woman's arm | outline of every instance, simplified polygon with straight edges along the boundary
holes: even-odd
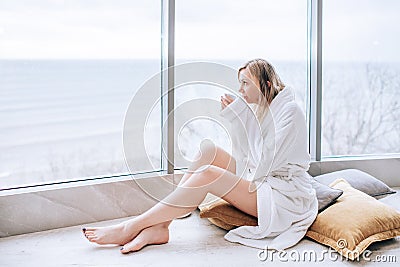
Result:
[[[235,100],[227,98],[221,97],[221,105],[222,109],[220,113],[221,116],[226,119],[231,123],[236,123],[241,121],[244,126],[247,119],[248,113],[252,111],[250,107],[247,103],[243,98],[237,97]]]
[[[306,123],[301,121],[303,118],[300,108],[294,103],[290,103],[285,107],[285,111],[274,118],[270,112],[266,117],[262,125],[262,138],[259,145],[262,148],[260,160],[253,177],[253,180],[263,181],[268,173],[280,168],[283,165],[287,163],[287,159],[296,139],[298,132],[298,123]]]

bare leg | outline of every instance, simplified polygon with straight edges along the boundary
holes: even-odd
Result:
[[[208,140],[204,140],[200,146],[200,152],[195,158],[196,160],[191,164],[186,172],[181,179],[178,187],[182,185],[186,180],[202,166],[213,165],[227,170],[233,173],[236,173],[236,162],[234,158],[227,152],[221,148],[215,145],[212,141]],[[172,221],[164,223],[167,227]]]
[[[143,229],[143,236],[137,236],[130,244],[131,250],[135,250],[139,249],[145,245],[151,243],[164,243],[168,241],[168,226],[171,220],[195,209],[200,202],[204,199],[205,195],[208,191],[209,183],[214,184],[211,180],[218,180],[217,177],[226,173],[230,176],[234,176],[235,168],[235,161],[229,154],[221,149],[216,147],[211,143],[203,143],[201,149],[201,155],[198,161],[194,162],[182,179],[180,185],[185,184],[184,191],[182,187],[175,190],[184,195],[190,194],[196,189],[202,189],[195,191],[201,192],[201,196],[196,198],[195,202],[186,203],[190,205],[183,203],[179,203],[179,197],[176,201],[175,206],[169,206],[165,203],[159,204],[162,206],[172,208],[180,211],[165,219],[163,219],[159,222],[156,221],[143,225],[139,231]],[[124,244],[134,238],[138,232],[131,231],[132,227],[128,227],[129,221],[127,223],[105,228],[98,228],[88,229],[86,235],[90,241],[102,244],[111,243]],[[210,166],[201,172],[196,172],[192,173],[189,171],[194,171],[204,164],[210,164],[210,162],[215,166],[221,167],[214,170]],[[207,186],[200,185],[208,180],[200,177],[214,176],[207,182]],[[235,176],[235,179],[231,180],[231,187],[233,187],[233,181],[239,182],[240,178]],[[195,180],[200,188],[190,188]],[[151,238],[153,231],[153,235],[161,236],[164,238]],[[247,183],[243,188],[247,191],[248,185],[248,181],[242,181]],[[188,180],[192,180],[188,189],[186,183]],[[229,201],[230,192],[225,198]],[[227,172],[226,169],[233,172],[233,173]],[[148,213],[156,207],[154,207],[146,213]],[[183,204],[184,207],[176,206]],[[196,177],[196,179],[189,179],[192,177]],[[234,205],[235,200],[232,200]]]
[[[138,235],[140,231],[148,227],[172,220],[182,215],[195,209],[203,200],[208,192],[221,197],[235,206],[239,209],[253,216],[257,216],[257,210],[256,191],[249,193],[250,182],[243,179],[224,169],[212,165],[201,172],[195,173],[180,187],[174,191],[163,200],[141,215],[125,222],[122,228],[117,232],[110,228],[103,228],[90,231],[90,235],[89,240],[100,244],[110,243],[110,237],[125,237],[125,240],[131,240]]]
[[[194,172],[200,167],[206,165],[213,165],[228,170],[234,174],[236,171],[236,163],[234,158],[228,153],[222,149],[216,146],[211,142],[206,140],[202,142],[200,149],[200,153],[196,156],[196,160],[191,165],[180,181],[178,187],[180,186],[191,177]],[[152,244],[166,244],[169,240],[169,226],[172,221],[167,221],[144,229],[132,240],[121,248],[121,253],[127,253],[133,251],[137,251],[143,248],[144,246]]]

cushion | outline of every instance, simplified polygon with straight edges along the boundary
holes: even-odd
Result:
[[[345,193],[332,205],[319,213],[316,219],[307,232],[306,236],[318,242],[331,247],[345,257],[353,260],[358,258],[361,254],[371,243],[392,238],[400,235],[400,213],[393,208],[354,188],[345,179],[337,179],[330,185],[334,188],[340,189]]]
[[[211,195],[207,195],[206,199],[203,204],[199,206],[201,218],[208,218],[210,222],[221,228],[229,231],[230,230],[239,226],[248,225],[253,226],[257,225],[257,218],[247,214],[239,210],[229,203],[217,197]],[[336,199],[342,195],[343,191],[341,190],[332,188],[326,185],[322,184],[310,177],[312,186],[315,190],[318,201],[318,207],[319,213],[337,200]]]
[[[341,190],[332,188],[324,184],[320,183],[316,180],[312,178],[311,177],[311,182],[312,186],[315,190],[318,201],[318,211],[320,212],[336,201],[336,199],[340,197],[342,195],[343,191]]]
[[[335,181],[336,179],[341,178],[345,179],[352,187],[365,193],[376,198],[381,198],[386,196],[397,192],[393,190],[384,183],[369,174],[359,170],[355,169],[344,169],[346,170],[337,171],[321,175],[314,177],[317,181],[323,184],[328,185]]]
[[[258,219],[238,209],[229,203],[222,199],[220,199],[209,205],[203,205],[199,206],[200,212],[200,218],[209,218],[210,222],[226,230],[230,230],[238,226],[248,225],[252,226],[256,226],[258,223]]]
[[[207,195],[205,203],[199,206],[201,218],[208,218],[210,222],[221,228],[229,231],[230,230],[236,227],[245,225],[256,226],[258,221],[257,218],[247,214],[239,210],[229,203],[219,198]],[[316,194],[318,199],[318,208],[320,212],[336,201],[336,199],[342,195],[343,191],[341,190],[332,188],[326,185],[320,183],[312,178],[311,179],[313,188],[316,190]]]
[[[222,220],[215,218],[207,218],[211,223],[225,230],[229,231],[235,228],[237,227],[232,225],[228,223],[227,223]]]

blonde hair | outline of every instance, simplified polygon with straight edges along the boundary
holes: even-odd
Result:
[[[261,96],[258,101],[256,111],[256,115],[259,121],[263,119],[266,114],[268,107],[279,92],[285,88],[285,84],[281,80],[279,76],[276,72],[273,66],[267,61],[263,59],[254,59],[249,61],[242,67],[238,71],[238,77],[242,70],[247,68],[253,77],[254,77],[260,82],[255,86],[258,86],[261,92]],[[270,86],[268,86],[268,81],[270,82]]]

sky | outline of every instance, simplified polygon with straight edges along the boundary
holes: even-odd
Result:
[[[74,59],[112,59],[159,58],[161,49],[161,0],[155,0],[26,0],[0,0],[0,58],[8,58],[55,59],[59,58]],[[307,0],[254,0],[250,1],[226,0],[176,0],[176,58],[215,59],[238,59],[260,57],[276,60],[288,60],[305,61],[307,54]],[[400,0],[325,0],[323,14],[323,56],[325,60],[382,61],[400,61],[400,55],[397,51],[400,46]]]

